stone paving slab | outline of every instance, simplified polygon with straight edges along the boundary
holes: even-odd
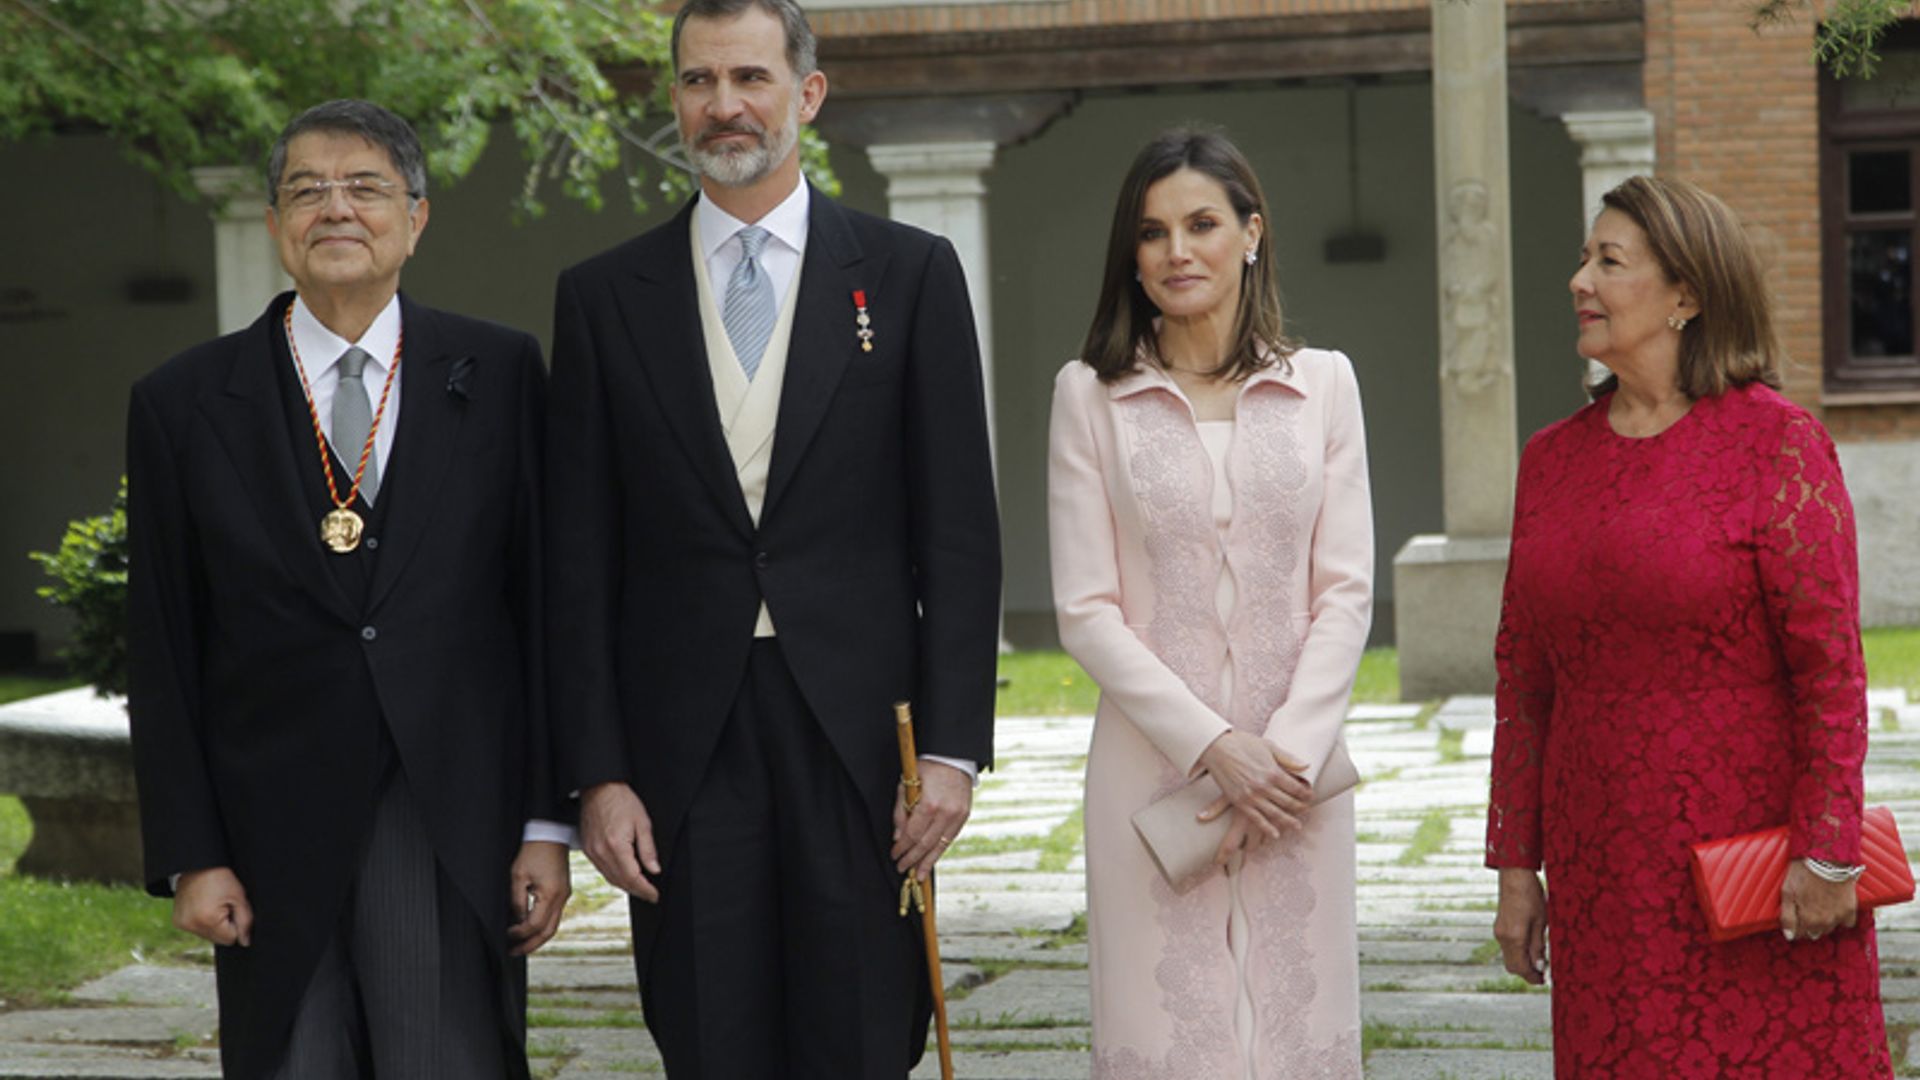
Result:
[[[1375,1051],[1367,1060],[1366,1080],[1435,1080],[1440,1077],[1455,1080],[1553,1080],[1552,1053],[1545,1051],[1523,1051],[1503,1049],[1450,1048],[1446,1049],[1391,1049]]]
[[[214,974],[211,968],[189,968],[136,963],[71,991],[70,996],[74,1002],[93,1004],[214,1007],[216,1003]]]
[[[966,1080],[1085,1080],[1090,1072],[1086,1051],[1016,1051],[970,1052],[956,1050],[954,1056],[956,1077]],[[910,1073],[911,1080],[934,1080],[940,1076],[937,1058],[931,1050],[920,1066]]]
[[[1492,704],[1484,697],[1454,699],[1434,711],[1411,705],[1356,708],[1348,738],[1365,779],[1356,796],[1359,924],[1363,1017],[1384,1044],[1368,1058],[1368,1080],[1530,1080],[1551,1075],[1549,997],[1538,991],[1505,992],[1517,986],[1489,956],[1496,878],[1481,867]],[[978,793],[969,838],[999,837],[1010,850],[949,860],[941,877],[942,970],[957,993],[952,1010],[960,1080],[1083,1080],[1090,1072],[1086,944],[1064,934],[1085,909],[1082,857],[1076,853],[1064,871],[1041,871],[1040,840],[1074,819],[1092,724],[1086,719],[1003,720],[998,761]],[[156,1080],[217,1075],[214,1053],[197,1044],[213,1027],[209,968],[136,964],[75,990],[68,1008],[0,1013],[0,1077]],[[559,939],[530,963],[536,1080],[602,1080],[660,1074],[657,1052],[639,1022],[625,901],[578,855],[573,865],[576,892]],[[1920,708],[1881,695],[1868,770],[1868,800],[1892,805],[1912,843],[1920,848]],[[1920,1025],[1920,903],[1881,913],[1882,990],[1889,1023]],[[1437,810],[1449,828],[1445,841],[1407,866],[1408,844]],[[938,1076],[931,1052],[912,1077]],[[1907,1065],[1920,1072],[1920,1038]],[[1903,727],[1885,732],[1883,716]]]
[[[966,998],[949,1006],[950,1023],[957,1027],[1008,1028],[1032,1027],[1044,1022],[1049,1026],[1064,1024],[1087,1024],[1090,1019],[1088,979],[1085,969],[1039,969],[1012,971],[970,993]]]
[[[208,1041],[214,1034],[218,1016],[213,1008],[201,1006],[110,1006],[94,1008],[67,1008],[0,1013],[0,1043],[91,1043],[176,1045],[184,1041],[190,1045]]]
[[[74,1047],[43,1045],[0,1044],[0,1076],[13,1080],[170,1080],[217,1080],[221,1075],[216,1052],[206,1050],[143,1052],[101,1047]]]

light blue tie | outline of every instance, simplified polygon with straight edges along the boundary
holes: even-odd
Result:
[[[369,396],[362,377],[365,366],[373,358],[359,347],[352,347],[338,359],[339,377],[334,393],[330,442],[337,456],[350,472],[356,467],[371,430],[372,420]],[[366,504],[372,506],[379,487],[379,472],[377,454],[369,454],[359,491]]]
[[[743,370],[750,382],[756,374],[777,318],[777,307],[771,282],[758,258],[770,236],[768,231],[757,226],[746,226],[737,233],[744,253],[742,259],[729,278],[722,310],[723,325]]]

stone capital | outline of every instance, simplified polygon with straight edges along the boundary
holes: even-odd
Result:
[[[1583,168],[1630,168],[1637,172],[1650,172],[1655,164],[1654,118],[1651,112],[1643,109],[1565,113],[1562,120],[1569,134],[1581,146],[1581,164]]]
[[[1054,121],[1070,112],[1078,95],[1062,91],[1012,95],[925,97],[830,98],[813,126],[833,144],[869,148],[881,145],[984,142],[994,146],[1011,146],[1035,137]]]
[[[981,175],[994,163],[997,147],[990,141],[928,142],[875,145],[868,148],[868,155],[875,169],[888,179],[890,198],[924,198],[983,197],[987,191]]]

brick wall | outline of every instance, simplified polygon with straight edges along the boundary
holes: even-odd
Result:
[[[1920,404],[1822,407],[1818,75],[1811,56],[1814,22],[1804,11],[1791,23],[1755,32],[1746,24],[1746,5],[1717,0],[1646,0],[1645,100],[1655,117],[1659,171],[1703,186],[1729,202],[1754,229],[1770,262],[1776,314],[1789,359],[1784,388],[1792,398],[1816,412],[1836,438],[1845,442],[1920,437]]]

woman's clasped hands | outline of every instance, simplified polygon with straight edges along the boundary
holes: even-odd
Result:
[[[1299,829],[1311,804],[1312,788],[1302,776],[1308,767],[1263,738],[1243,731],[1227,730],[1201,753],[1199,765],[1215,779],[1224,794],[1197,815],[1201,822],[1211,822],[1230,809],[1233,813],[1229,828],[1215,859],[1224,866],[1236,852],[1251,852],[1288,830]]]

